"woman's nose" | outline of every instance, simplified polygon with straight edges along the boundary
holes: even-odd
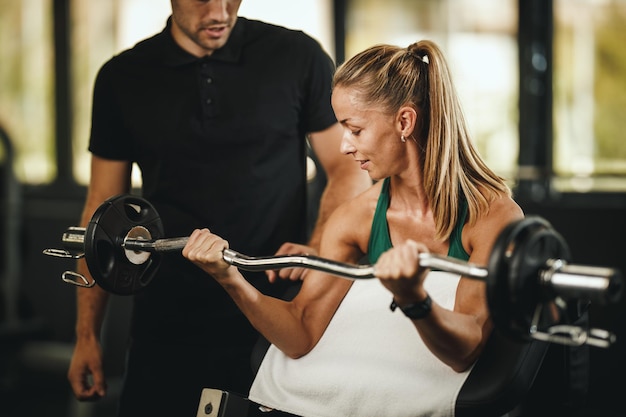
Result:
[[[340,152],[343,154],[349,154],[353,153],[357,150],[354,146],[350,137],[350,133],[348,132],[344,132],[341,142],[340,147]]]

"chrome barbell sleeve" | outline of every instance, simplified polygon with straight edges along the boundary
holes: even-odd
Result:
[[[543,285],[553,289],[556,294],[566,299],[572,299],[577,298],[586,299],[603,305],[616,302],[621,297],[623,290],[623,279],[620,271],[612,268],[570,264],[562,260],[548,260],[546,268],[541,271],[539,279]]]

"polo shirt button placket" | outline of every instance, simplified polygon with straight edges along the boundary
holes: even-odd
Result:
[[[204,109],[202,110],[206,117],[212,117],[214,114],[215,108],[214,110],[213,103],[214,91],[213,78],[210,73],[210,66],[208,62],[203,62],[201,66],[200,75],[204,81],[202,89],[203,105]]]

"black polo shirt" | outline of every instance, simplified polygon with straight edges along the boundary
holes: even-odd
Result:
[[[114,57],[101,68],[95,83],[92,125],[89,151],[104,158],[137,162],[142,172],[143,196],[155,205],[164,224],[166,237],[187,236],[194,228],[207,227],[228,240],[231,248],[251,256],[271,255],[285,241],[305,242],[306,236],[306,133],[325,129],[336,121],[330,102],[333,62],[316,41],[304,33],[239,17],[227,44],[209,57],[198,59],[178,47],[170,33],[170,20],[163,32]],[[149,340],[174,340],[192,343],[205,341],[213,346],[237,343],[238,336],[233,328],[245,328],[240,338],[251,340],[250,327],[224,291],[208,276],[177,254],[167,254],[154,281],[135,299],[135,336]],[[245,274],[263,292],[278,294],[284,289],[268,286],[263,274]],[[221,331],[229,331],[230,335],[217,343]]]

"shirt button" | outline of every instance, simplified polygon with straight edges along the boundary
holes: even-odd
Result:
[[[212,99],[211,98],[207,98],[209,99],[206,99],[206,104],[210,105],[212,103]]]
[[[211,79],[210,77],[206,79],[207,84],[211,84],[212,82],[212,77]]]

